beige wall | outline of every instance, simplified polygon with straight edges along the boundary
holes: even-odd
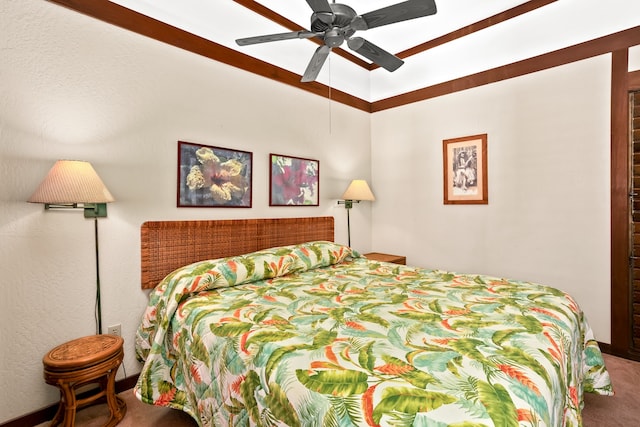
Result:
[[[346,213],[336,202],[352,178],[370,178],[370,116],[363,112],[150,40],[41,0],[0,2],[0,405],[0,423],[57,402],[58,391],[43,382],[41,357],[56,344],[94,332],[93,309],[95,282],[93,223],[78,212],[44,212],[42,206],[25,202],[57,158],[90,160],[116,199],[108,208],[108,218],[99,221],[103,320],[104,326],[121,323],[125,344],[126,376],[136,375],[140,368],[134,356],[133,337],[147,300],[147,293],[140,290],[139,227],[144,220],[283,217],[328,215],[336,217],[336,240],[346,243]],[[176,209],[176,159],[178,139],[254,152],[253,209]],[[268,207],[268,157],[271,152],[320,160],[320,207]],[[367,251],[370,246],[370,206],[358,206],[358,222],[353,224],[353,243]],[[125,377],[121,369],[117,379]]]
[[[610,136],[610,55],[600,57],[374,114],[372,121],[372,178],[377,198],[373,213],[373,245],[377,250],[407,254],[408,264],[471,273],[479,273],[543,283],[570,292],[582,306],[591,322],[596,338],[603,342],[610,342],[610,202]],[[488,205],[443,205],[443,139],[488,133]]]
[[[0,423],[58,401],[57,390],[43,383],[41,359],[46,351],[61,342],[94,332],[93,309],[95,279],[92,223],[79,212],[43,212],[42,207],[24,202],[57,158],[89,159],[117,199],[109,208],[109,217],[100,221],[101,270],[104,326],[122,323],[127,377],[139,372],[132,341],[148,295],[139,289],[139,226],[145,220],[335,215],[337,241],[346,242],[346,212],[335,204],[351,178],[370,178],[377,202],[357,204],[351,212],[353,245],[358,249],[406,254],[409,264],[539,281],[571,292],[586,311],[598,340],[609,342],[609,55],[527,76],[370,115],[144,38],[40,0],[11,0],[0,2],[0,386]],[[183,140],[250,151],[254,154],[253,209],[177,209],[175,205],[177,140]],[[489,206],[443,206],[442,201],[442,140],[479,133],[489,133]],[[321,160],[321,205],[317,208],[268,208],[268,154],[272,152]],[[640,64],[640,50],[633,49],[631,63]]]

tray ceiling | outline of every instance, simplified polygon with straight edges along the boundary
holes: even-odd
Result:
[[[387,98],[529,58],[640,25],[640,2],[636,0],[499,0],[436,0],[438,11],[435,15],[358,32],[359,36],[402,58],[406,63],[393,73],[377,67],[343,45],[340,52],[333,51],[318,77],[318,82],[371,102]],[[110,0],[114,3],[299,75],[303,73],[318,44],[311,40],[297,39],[241,47],[235,43],[235,39],[259,35],[309,29],[311,9],[305,0]],[[393,0],[342,0],[360,14],[398,3]]]

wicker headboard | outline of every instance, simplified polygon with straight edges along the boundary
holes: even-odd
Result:
[[[141,227],[141,286],[144,290],[153,288],[168,274],[177,268],[199,261],[238,255],[272,247],[296,244],[317,240],[334,241],[334,217],[309,217],[300,218],[182,221],[153,221],[143,223]]]

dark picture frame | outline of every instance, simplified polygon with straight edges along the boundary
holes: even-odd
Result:
[[[309,159],[270,153],[269,206],[319,206],[319,171],[320,166],[318,160]]]
[[[251,152],[180,141],[178,141],[177,202],[177,207],[215,207],[252,208],[252,178],[253,156]]]
[[[487,133],[465,137],[443,140],[444,204],[488,204],[487,157]]]

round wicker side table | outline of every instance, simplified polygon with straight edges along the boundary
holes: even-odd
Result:
[[[109,427],[117,425],[126,413],[126,404],[115,392],[115,377],[124,355],[122,338],[114,335],[92,335],[67,342],[54,348],[43,357],[44,373],[45,382],[58,387],[60,391],[60,404],[51,426],[61,424],[65,427],[71,427],[75,425],[76,410],[93,403],[104,397],[110,412],[110,418],[104,427]],[[95,393],[80,398],[76,397],[76,391],[79,387],[96,382],[100,386]]]

